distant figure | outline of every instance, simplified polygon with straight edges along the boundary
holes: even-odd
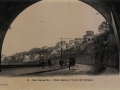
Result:
[[[69,71],[72,64],[72,57],[70,57],[69,60]]]
[[[52,63],[51,59],[48,59],[48,63],[49,67],[49,69]]]
[[[43,59],[41,63],[42,69],[44,68],[44,63],[45,65],[44,61]]]
[[[60,59],[59,64],[61,67],[62,68],[64,63],[64,62],[65,61],[61,60]]]
[[[70,71],[70,67],[75,65],[75,57],[70,57],[69,60],[69,69]]]

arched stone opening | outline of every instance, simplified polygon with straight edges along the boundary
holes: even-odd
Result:
[[[1,40],[0,51],[2,48],[2,44],[6,33],[10,25],[19,14],[28,7],[33,4],[39,1],[40,0],[33,1],[27,0],[29,1],[16,1],[10,2],[12,1],[6,2],[4,2],[0,3],[1,5],[2,3],[4,7],[1,9],[1,11],[3,15],[1,15],[1,28],[0,27],[1,32],[1,36],[0,40],[1,38],[0,42]],[[117,16],[117,13],[115,11],[116,8],[115,7],[112,3],[113,2],[102,2],[102,0],[94,1],[96,0],[87,1],[89,0],[81,0],[91,6],[101,13],[107,20],[110,24],[112,27],[112,23],[111,12],[113,12],[114,16],[118,17]],[[119,26],[118,24],[117,22],[118,22],[120,21],[115,18],[116,21],[117,25],[116,24],[117,29],[117,31],[119,27],[117,26]],[[2,22],[6,21],[7,22],[3,23]],[[119,35],[119,30],[118,33]],[[112,7],[114,8],[111,8]],[[4,11],[5,10],[7,11]]]

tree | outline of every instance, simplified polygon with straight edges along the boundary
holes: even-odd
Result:
[[[41,49],[39,48],[33,48],[27,52],[29,53],[27,54],[37,54],[41,53]]]

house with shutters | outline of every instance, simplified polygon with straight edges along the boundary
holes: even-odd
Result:
[[[94,42],[95,41],[94,36],[94,32],[92,31],[86,31],[86,35],[83,36],[83,41],[84,41],[89,44]]]

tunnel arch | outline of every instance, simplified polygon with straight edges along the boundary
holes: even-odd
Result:
[[[79,12],[80,11],[81,12],[82,11],[84,15],[84,12],[85,11],[80,8],[84,7],[82,8],[86,7],[85,12],[89,12],[90,13],[85,13],[86,16],[83,18],[85,18],[89,17],[87,15],[89,14],[94,16],[89,16],[92,17],[90,18],[95,17],[95,18],[92,19],[94,23],[94,19],[96,21],[97,18],[96,18],[96,13],[98,13],[96,9],[95,9],[83,2],[79,1],[75,1],[75,4],[80,2],[80,4],[76,4],[80,7],[74,8],[75,7],[74,3],[73,6],[74,10],[78,11],[76,13]],[[12,24],[10,25],[14,24],[14,23],[14,21],[18,20],[19,17],[24,16],[24,14],[28,16],[30,19],[31,17],[29,16],[35,16],[34,14],[30,14],[28,11],[29,9],[29,11],[33,9],[31,8],[37,9],[38,8],[39,9],[40,7],[37,6],[42,4],[40,3],[44,4],[41,2],[38,3],[40,4],[37,4],[38,2],[35,3],[29,6],[23,10],[22,9],[21,13],[19,13],[17,17],[14,19]],[[82,14],[80,13],[77,14],[79,15],[71,15],[75,17],[76,16],[78,18],[82,16],[84,16],[79,14]],[[101,16],[99,17],[102,19],[101,17],[105,18],[101,15],[100,13],[97,17]],[[46,5],[45,3],[45,7],[47,5],[49,5],[49,3],[48,1]],[[69,2],[68,0],[66,3],[66,6]],[[69,11],[69,9],[66,9],[65,11],[67,12],[67,10]],[[95,16],[92,14],[91,13],[91,12],[95,14]],[[41,9],[39,10],[38,11],[38,12],[41,11],[42,9]],[[44,5],[41,7],[42,8],[44,7]],[[64,7],[64,5],[63,6],[63,8],[65,8],[67,7]],[[101,21],[98,23],[101,24]],[[25,31],[27,31],[27,26],[26,29]],[[61,8],[62,6],[61,7],[62,4],[60,4]],[[37,12],[33,12],[33,13],[37,13]],[[26,14],[24,13],[28,13],[28,15]],[[47,12],[48,18],[49,16]],[[27,25],[28,27],[31,25]],[[88,20],[86,19],[83,21]],[[60,2],[56,3],[59,4],[59,3]],[[65,4],[63,3],[65,2],[62,2],[63,4]],[[71,2],[70,2],[71,4],[73,3]],[[90,9],[89,10],[89,11],[86,10]],[[74,14],[75,14],[75,12],[73,12]],[[21,21],[24,22],[24,21],[25,20]],[[46,9],[43,9],[43,11],[44,10]],[[36,17],[37,16],[39,15],[36,15]],[[89,19],[90,20],[91,22],[91,19]],[[15,22],[16,23],[17,23],[19,22]],[[89,30],[88,27],[87,29]],[[7,32],[6,35],[8,34]],[[65,18],[67,18],[66,16]],[[98,19],[97,21],[99,21]],[[19,29],[18,27],[17,29]],[[21,29],[23,29],[22,27]],[[6,38],[8,38],[7,36]],[[55,6],[56,8],[56,5]],[[36,5],[36,8],[35,7]],[[80,20],[81,22],[81,19]],[[97,31],[97,28],[96,29]],[[3,45],[4,47],[4,44]]]
[[[32,5],[39,1],[42,1],[40,0],[36,0],[32,1],[28,0],[27,1],[23,2],[25,1],[17,1],[11,2],[13,1],[4,2],[0,3],[0,4],[4,4],[4,7],[0,10],[3,14],[4,16],[2,16],[0,15],[2,19],[0,22],[8,21],[6,22],[8,23],[2,23],[1,25],[2,27],[0,29],[0,37],[1,35],[0,39],[1,37],[0,44],[1,42],[0,49],[2,52],[2,47],[5,36],[8,29],[11,24],[20,13],[27,8]],[[102,2],[102,0],[97,0],[99,1],[93,0],[79,0],[89,5],[95,9],[99,12],[100,12],[103,17],[108,21],[111,26],[112,26],[112,23],[110,13],[113,12],[116,17],[116,22],[118,27],[116,28],[119,28],[119,23],[118,25],[119,20],[117,16],[117,13],[113,10],[115,10],[113,3],[112,5],[110,1],[109,5],[107,2]],[[5,7],[6,8],[7,8],[4,13],[3,12],[4,10]],[[114,8],[110,8],[110,6],[112,7]],[[119,30],[118,33],[119,35]],[[20,5],[21,4],[23,5]],[[8,15],[10,16],[7,16]]]

